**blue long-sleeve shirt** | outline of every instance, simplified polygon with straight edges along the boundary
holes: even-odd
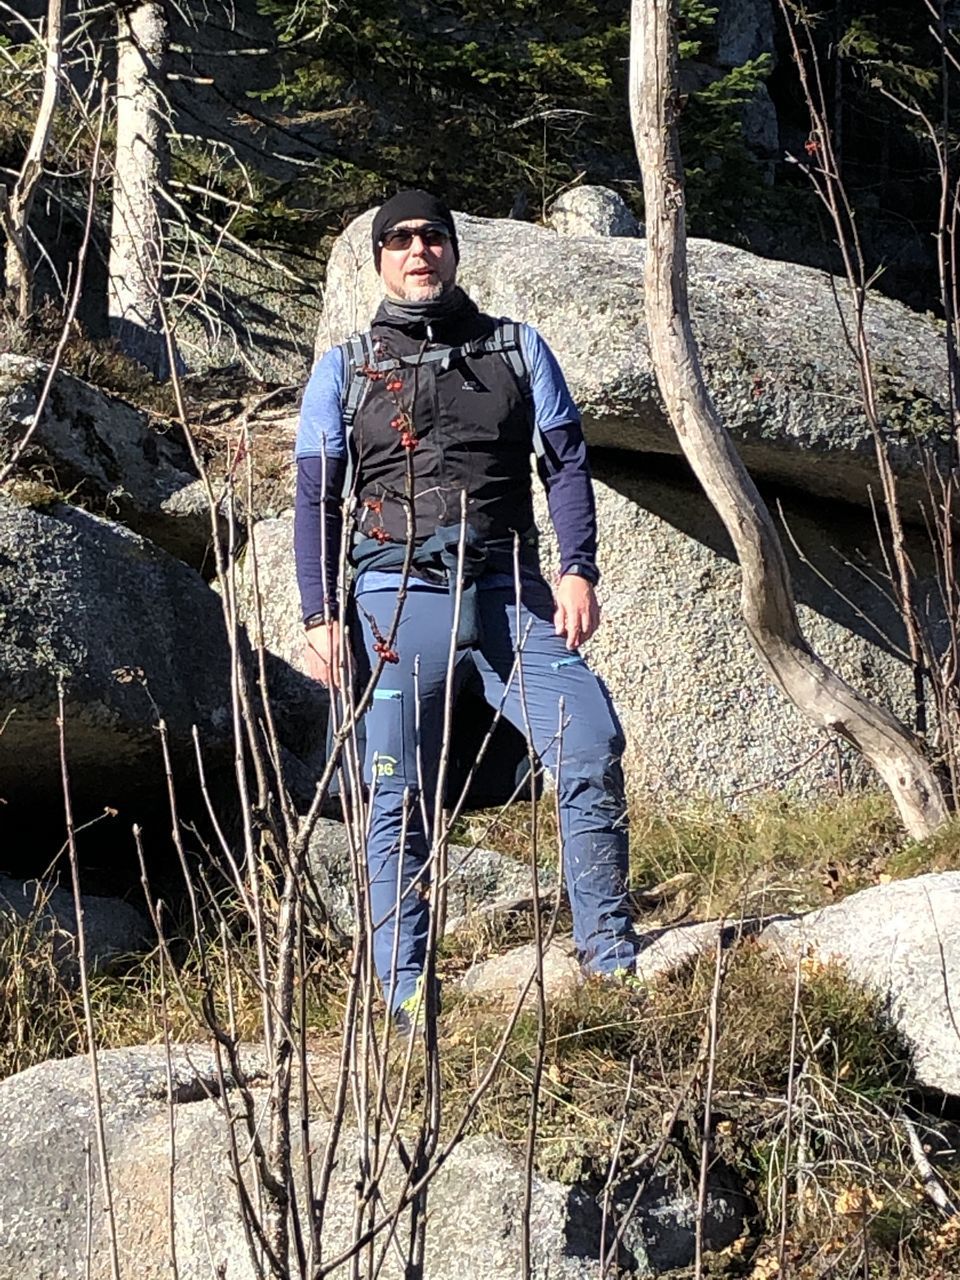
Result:
[[[336,587],[342,532],[342,491],[347,463],[347,446],[342,411],[346,358],[341,347],[328,350],[315,367],[304,394],[295,451],[298,469],[294,535],[297,572],[304,620],[327,612],[336,615]],[[593,489],[579,414],[554,354],[534,327],[519,325],[523,354],[530,377],[534,421],[544,445],[538,466],[559,546],[561,574],[574,569],[596,581],[596,516]]]

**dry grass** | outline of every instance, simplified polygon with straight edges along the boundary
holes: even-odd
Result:
[[[791,1063],[794,975],[754,941],[745,940],[731,954],[723,988],[713,1107],[715,1155],[735,1169],[758,1211],[749,1232],[732,1248],[711,1260],[711,1273],[765,1280],[776,1276],[782,1187],[789,1188],[785,1255],[791,1280],[870,1278],[874,1280],[956,1280],[960,1275],[960,1235],[926,1199],[909,1154],[901,1116],[912,1113],[936,1150],[957,1145],[945,1124],[943,1141],[933,1141],[939,1122],[915,1112],[906,1052],[873,1000],[828,966],[802,965],[795,1054]],[[703,1081],[698,1062],[713,978],[712,958],[662,980],[642,995],[594,982],[549,1006],[537,1160],[541,1173],[600,1190],[623,1113],[631,1060],[636,1066],[622,1153],[623,1167],[637,1171],[663,1136],[665,1118],[677,1111],[665,1158],[680,1177],[695,1181],[703,1113]],[[638,808],[632,815],[634,874],[638,888],[660,886],[640,904],[662,918],[817,906],[885,877],[960,866],[960,828],[954,827],[924,845],[900,843],[886,801],[869,794],[807,807],[766,798],[737,815],[706,805],[666,818]],[[261,1014],[252,943],[239,926],[230,934],[212,930],[203,965],[194,948],[180,942],[175,980],[156,952],[119,974],[95,976],[91,996],[101,1046],[203,1038],[202,999],[212,999],[223,1022],[249,1041],[259,1035]],[[56,941],[34,921],[6,921],[0,929],[0,1076],[86,1048],[78,991],[58,973]],[[455,977],[471,959],[504,950],[529,938],[529,915],[477,920],[440,950],[445,1002],[439,1030],[445,1116],[451,1125],[487,1067],[503,1032],[505,1013],[457,991]],[[475,1115],[474,1128],[523,1144],[538,1040],[535,1017],[523,1015],[507,1047],[504,1064]],[[308,1016],[311,1031],[334,1027],[340,1016],[345,977],[335,961],[326,960],[309,977]],[[529,813],[520,806],[487,833],[475,817],[470,834],[523,858]],[[946,1155],[937,1168],[951,1196],[960,1201],[960,1162]],[[556,856],[550,801],[541,812],[542,857]]]
[[[79,1051],[82,1031],[82,1014],[60,972],[57,938],[36,918],[23,920],[11,913],[3,912],[0,916],[0,1079],[49,1058],[63,1057]]]
[[[813,803],[772,796],[760,798],[734,813],[713,802],[691,807],[675,818],[646,811],[632,812],[632,874],[641,889],[683,874],[690,875],[689,906],[697,915],[760,915],[783,911],[801,911],[825,904],[875,882],[900,839],[899,826],[887,797],[871,792]]]
[[[656,984],[644,995],[594,981],[549,1007],[548,1074],[567,1083],[577,1113],[590,1116],[603,1152],[610,1124],[619,1113],[632,1055],[636,1057],[642,1092],[657,1110],[683,1088],[696,1061],[713,975],[712,957]],[[732,1099],[739,1094],[779,1106],[784,1099],[788,1074],[794,975],[749,938],[735,951],[724,984],[723,1029],[717,1060],[719,1088]],[[818,1047],[813,1062],[848,1094],[893,1108],[902,1100],[909,1072],[905,1049],[881,1017],[875,1002],[831,967],[805,970],[801,991],[800,1043]],[[469,997],[452,996],[442,1020],[450,1090],[464,1091],[502,1030],[504,1015]],[[510,1052],[514,1070],[524,1073],[531,1065],[535,1042],[535,1018],[523,1014]],[[490,1098],[484,1127],[495,1127],[495,1116],[507,1126],[498,1130],[504,1137],[517,1137],[501,1101]],[[579,1139],[584,1136],[579,1119],[574,1123]]]
[[[164,960],[159,949],[91,976],[89,985],[97,1046],[102,1048],[163,1043],[165,1036],[175,1043],[198,1042],[209,1035],[204,1006],[213,1010],[220,1024],[248,1042],[257,1040],[262,1032],[262,1007],[253,938],[239,932],[224,943],[222,930],[204,941],[202,956],[196,947],[174,937],[168,941],[176,965]],[[70,940],[49,930],[39,914],[25,920],[0,912],[0,1079],[48,1059],[67,1057],[88,1050],[81,993],[69,960],[64,964],[64,956],[72,953]],[[307,978],[307,1014],[310,1027],[320,1030],[339,1023],[345,975],[335,966],[318,961]]]
[[[89,338],[77,325],[70,336],[63,354],[61,368],[107,392],[122,397],[138,408],[165,417],[173,417],[177,411],[170,383],[160,383],[141,365],[121,352],[113,340]],[[52,303],[44,303],[35,312],[29,325],[22,325],[8,306],[0,304],[0,350],[47,362],[51,360],[62,330],[63,315]]]
[[[791,1190],[787,1242],[791,1277],[927,1276],[957,1242],[925,1197],[907,1151],[900,1115],[910,1106],[908,1057],[875,1002],[831,967],[804,968],[800,993],[792,1112],[788,1107],[794,974],[748,940],[735,951],[725,979],[714,1098],[715,1155],[736,1170],[759,1212],[751,1234],[713,1262],[712,1274],[775,1276],[762,1262],[778,1232],[783,1177]],[[665,1119],[682,1100],[666,1158],[680,1175],[696,1181],[703,1084],[696,1067],[713,974],[712,960],[660,982],[644,996],[593,982],[548,1009],[548,1035],[537,1161],[542,1174],[602,1187],[621,1116],[632,1058],[636,1071],[623,1152],[624,1167],[636,1166],[660,1141]],[[442,1018],[441,1043],[447,1115],[454,1117],[486,1066],[502,1032],[503,1015],[469,998],[453,998]],[[536,1049],[535,1018],[524,1015],[509,1046],[504,1066],[477,1114],[476,1127],[520,1145],[524,1137]],[[960,1168],[948,1164],[940,1171],[954,1196],[960,1196]],[[862,1269],[866,1247],[871,1269]]]
[[[887,796],[870,792],[813,802],[763,795],[734,813],[715,801],[703,800],[666,815],[637,800],[630,804],[631,878],[641,909],[657,912],[659,924],[688,917],[747,916],[810,910],[877,882],[884,875],[911,875],[933,863],[960,866],[960,825],[927,844],[905,846],[899,825]],[[519,805],[503,814],[480,813],[463,823],[456,837],[463,842],[476,841],[520,859],[527,859],[530,841],[530,808]],[[538,815],[541,860],[556,861],[557,848],[553,798],[543,798]]]
[[[896,849],[887,860],[884,871],[895,879],[905,878],[927,872],[938,872],[960,870],[960,819],[956,818],[928,840],[921,842],[906,842]]]

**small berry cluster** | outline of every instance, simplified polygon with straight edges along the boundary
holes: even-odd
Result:
[[[369,528],[369,535],[381,545],[392,540],[389,534],[380,522]],[[383,508],[383,498],[365,498],[364,505],[374,516],[381,516]]]
[[[399,656],[395,650],[391,649],[387,641],[382,638],[375,640],[373,647],[375,653],[382,658],[384,662],[392,664],[399,664]]]
[[[390,645],[381,632],[374,617],[369,612],[360,608],[372,632],[374,641],[373,646],[374,653],[386,663],[395,664],[399,662],[399,655]]]
[[[418,439],[411,415],[403,406],[400,397],[404,387],[403,379],[399,370],[393,370],[388,375],[380,375],[386,377],[385,388],[392,399],[394,407],[397,411],[390,424],[392,428],[400,433],[401,447],[410,452],[417,447]],[[382,348],[378,347],[377,351],[382,357]]]
[[[400,398],[404,388],[404,382],[399,370],[393,370],[388,373],[368,364],[361,367],[360,372],[372,381],[385,381],[385,389],[391,398],[395,412],[390,422],[390,427],[399,433],[401,447],[410,453],[417,448],[419,441],[411,414],[403,405]],[[369,529],[369,536],[382,545],[393,540],[380,522]],[[374,515],[382,515],[382,499],[366,499],[365,504]],[[384,359],[385,353],[382,345],[379,341],[373,349],[378,360]],[[386,661],[396,661],[396,657],[390,657],[387,652],[377,650]]]
[[[418,438],[415,432],[412,420],[407,412],[401,408],[399,412],[391,419],[390,427],[400,432],[401,446],[408,451],[417,448]]]

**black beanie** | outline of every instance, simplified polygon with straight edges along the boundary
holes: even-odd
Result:
[[[449,229],[455,258],[459,262],[459,248],[453,216],[445,202],[423,190],[414,189],[399,192],[385,202],[375,216],[372,229],[372,240],[373,258],[377,272],[380,272],[382,246],[380,242],[382,235],[398,223],[413,219],[422,219],[443,224]]]

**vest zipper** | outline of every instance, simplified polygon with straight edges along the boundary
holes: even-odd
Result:
[[[448,523],[449,505],[447,478],[446,453],[443,436],[438,385],[438,369],[441,362],[432,362],[429,367],[429,375],[431,379],[434,420],[434,437],[438,462],[438,492],[443,505],[442,523]],[[425,327],[428,343],[434,344],[433,326],[428,323]]]

